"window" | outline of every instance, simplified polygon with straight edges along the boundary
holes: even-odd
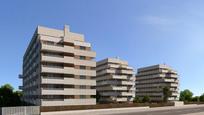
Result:
[[[47,63],[47,62],[43,64],[44,67],[48,67],[57,68],[63,68],[64,67],[63,64],[53,63]]]
[[[65,94],[64,99],[74,99],[74,95],[66,95]]]
[[[85,60],[86,57],[84,56],[80,56],[80,60]]]
[[[80,66],[80,69],[86,69],[86,66]]]
[[[54,45],[54,42],[50,41],[43,41],[44,44],[49,45]]]
[[[63,47],[65,45],[58,43],[56,43],[52,41],[43,41],[44,44],[49,45],[58,46]]]
[[[43,55],[47,56],[60,57],[64,57],[63,54],[57,53],[45,52],[44,51]]]
[[[80,50],[86,50],[86,47],[82,46],[80,46]]]
[[[80,79],[86,79],[86,76],[80,76]]]
[[[80,99],[83,99],[87,97],[84,95],[80,95]]]
[[[84,85],[80,85],[80,89],[86,89],[86,86]]]

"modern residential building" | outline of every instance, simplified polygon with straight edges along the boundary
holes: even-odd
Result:
[[[141,98],[145,96],[149,96],[151,101],[157,101],[155,102],[162,101],[163,101],[164,96],[163,93],[163,89],[164,87],[168,87],[169,88],[171,92],[171,96],[167,99],[173,101],[174,101],[178,100],[179,90],[179,86],[178,73],[170,67],[164,64],[159,64],[161,65],[156,65],[147,67],[139,68],[137,72],[136,79],[136,96],[140,97]]]
[[[97,62],[96,73],[97,73],[96,80],[97,87],[96,88],[100,96],[100,102],[128,102],[133,101],[133,99],[135,96],[135,78],[133,68],[129,66],[127,61],[124,61],[120,59],[116,58],[108,58],[101,61]]]
[[[96,104],[96,99],[92,97],[96,94],[96,89],[92,88],[96,86],[96,80],[92,78],[96,77],[96,69],[95,71],[96,64],[95,60],[96,53],[91,50],[91,43],[85,42],[84,35],[70,32],[69,27],[65,26],[64,30],[53,29],[45,27],[38,26],[26,51],[23,58],[23,72],[20,76],[23,81],[23,86],[21,86],[23,93],[23,99],[27,102],[35,105],[44,106],[56,106],[79,105],[92,105]]]

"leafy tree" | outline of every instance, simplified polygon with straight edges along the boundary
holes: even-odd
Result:
[[[168,101],[168,99],[172,94],[172,92],[171,92],[169,87],[164,87],[163,90],[163,101],[166,102]]]
[[[200,97],[200,101],[203,102],[204,102],[204,95],[203,93]]]
[[[133,103],[140,103],[141,101],[139,97],[137,96],[136,96],[133,101]]]
[[[186,90],[180,92],[180,101],[191,101],[192,99],[193,94],[190,90],[186,89]]]
[[[97,91],[96,94],[96,102],[100,102],[99,101],[101,97],[100,93]]]
[[[143,103],[150,102],[150,97],[148,96],[144,96],[142,100]]]
[[[199,102],[200,98],[199,100],[200,97],[198,96],[196,96],[192,98],[192,101],[195,102]]]
[[[18,106],[22,104],[21,100],[22,94],[20,91],[13,91],[14,89],[11,85],[7,84],[6,84],[0,87],[0,107],[16,106]]]

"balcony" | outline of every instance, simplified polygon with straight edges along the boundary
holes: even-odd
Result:
[[[60,57],[46,56],[42,55],[41,61],[49,62],[53,62],[62,63],[74,64],[74,59],[75,58],[66,56]]]
[[[131,85],[131,86],[136,84],[132,81],[121,81],[122,83],[120,84],[125,85]]]
[[[127,87],[121,86],[112,86],[112,90],[127,90]]]
[[[68,88],[64,88],[64,90],[54,90],[42,89],[42,95],[96,95],[96,90],[94,89],[82,89]]]
[[[178,78],[178,75],[172,74],[168,75],[166,75],[166,77],[177,78]]]
[[[126,92],[127,88],[128,87],[120,86],[102,86],[104,87],[99,87],[96,89],[101,91],[105,90],[103,91],[108,90],[117,90],[124,91],[125,90]]]
[[[52,45],[42,44],[42,46],[41,50],[50,51],[58,52],[67,53],[74,53],[74,47],[68,46],[63,46],[65,47],[61,46],[56,46]]]
[[[178,84],[174,83],[171,83],[170,86],[173,87],[178,87]]]
[[[75,49],[75,50],[74,54],[77,55],[91,57],[96,57],[96,52],[84,50]]]
[[[64,94],[67,95],[96,95],[96,89],[75,89],[65,88],[64,91],[65,91]]]
[[[42,70],[40,71],[47,73],[55,73],[68,74],[75,74],[74,68],[69,67],[59,68],[54,68],[42,66]]]
[[[134,74],[134,72],[130,70],[119,70],[118,72],[122,74],[132,74],[130,75]]]
[[[89,66],[92,67],[96,67],[96,62],[91,60],[86,60],[74,59],[74,57],[63,56],[59,57],[54,56],[50,55],[51,56],[43,55],[42,56],[41,61],[50,62],[65,63],[79,65]]]
[[[42,71],[41,69],[42,73],[54,73],[69,74],[77,75],[92,76],[96,76],[96,72],[93,70],[88,70],[76,69],[72,67],[68,67],[58,68],[56,66],[56,68],[44,66],[42,66]]]
[[[120,92],[115,92],[111,91],[113,92],[104,92],[100,93],[100,95],[105,96],[116,96],[120,95]]]
[[[174,92],[173,91],[172,96],[179,96],[179,93]]]
[[[75,59],[74,62],[75,65],[81,65],[85,66],[96,67],[96,62],[91,60],[85,60]]]
[[[115,72],[115,70],[114,70],[106,69],[108,70],[103,70],[99,72],[97,72],[97,75],[103,75],[107,73],[109,73],[114,74]]]
[[[123,81],[113,80],[110,80],[106,81],[102,81],[97,83],[97,85],[110,85],[108,84],[115,85],[124,85],[129,86],[130,84],[130,86],[134,85],[134,82],[130,81]]]
[[[74,41],[74,45],[87,47],[91,47],[91,44],[86,42],[76,41]]]
[[[127,76],[123,75],[112,75],[112,78],[115,79],[119,79],[126,80],[127,78]]]
[[[90,76],[96,76],[96,71],[94,70],[85,70],[79,69],[75,69],[75,75],[79,75]]]
[[[152,96],[162,96],[164,94],[162,93],[139,93],[139,92],[135,94],[138,96],[143,96],[147,95]]]
[[[124,102],[128,101],[127,98],[116,98],[116,101],[120,102]]]
[[[63,79],[42,79],[42,83],[45,84],[65,84],[69,85],[67,84],[81,85],[85,85],[96,86],[96,81],[95,80],[87,79],[81,79],[69,78],[65,78]]]
[[[126,80],[127,78],[127,76],[123,75],[125,76],[121,75],[107,75],[109,76],[97,77],[96,76],[96,80],[104,80],[109,79],[112,80],[110,79],[119,80]]]
[[[74,43],[74,40],[69,38],[65,38],[64,37],[63,42],[68,43]]]
[[[121,92],[121,96],[133,96],[135,94],[132,92]]]
[[[96,103],[96,99],[64,99],[64,101],[43,101],[42,99],[42,106],[60,106],[75,105],[95,105]]]

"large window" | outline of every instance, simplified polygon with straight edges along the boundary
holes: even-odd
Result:
[[[82,46],[80,46],[80,50],[86,50],[86,47]]]
[[[86,76],[80,76],[80,79],[86,79]]]
[[[80,89],[86,89],[86,86],[84,85],[80,85]]]
[[[80,60],[85,60],[87,58],[84,56],[80,56]]]
[[[86,66],[80,66],[80,69],[86,69]]]
[[[80,95],[80,99],[85,99],[87,97],[84,95]]]

